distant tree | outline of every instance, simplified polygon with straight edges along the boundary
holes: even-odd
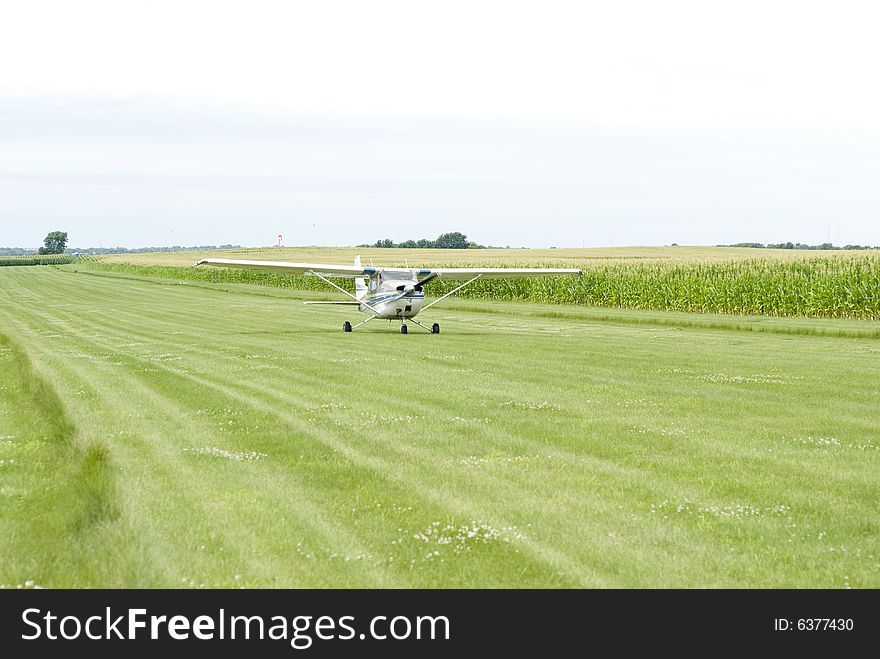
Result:
[[[65,250],[68,238],[67,232],[53,231],[48,234],[44,240],[44,247],[39,248],[38,252],[41,254],[62,254]]]
[[[486,246],[473,242],[469,242],[464,234],[457,232],[451,232],[440,235],[436,240],[421,239],[417,240],[410,239],[396,244],[390,239],[381,239],[372,245],[363,245],[363,247],[390,248],[396,247],[403,248],[419,248],[423,249],[430,248],[459,249],[484,249]]]
[[[459,232],[450,232],[440,235],[435,242],[435,246],[438,248],[447,249],[468,249],[468,241],[466,236]]]

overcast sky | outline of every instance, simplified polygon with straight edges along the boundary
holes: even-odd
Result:
[[[336,2],[123,2],[29,2],[4,5],[0,21],[0,246],[36,246],[50,229],[67,230],[73,246],[232,244],[270,245],[281,232],[287,244],[339,245],[434,236],[457,229],[478,242],[517,246],[587,246],[792,241],[880,244],[880,41],[876,34],[880,13],[871,2],[478,2]]]

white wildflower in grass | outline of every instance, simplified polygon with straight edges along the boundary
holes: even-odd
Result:
[[[465,466],[478,466],[492,463],[499,464],[509,464],[524,463],[534,459],[530,456],[524,455],[505,456],[479,457],[472,455],[458,460],[458,464]],[[534,456],[536,460],[539,456]]]
[[[875,451],[880,450],[880,446],[875,445],[868,442],[869,443],[850,443],[846,444],[846,447],[864,451]]]
[[[694,503],[686,498],[678,502],[666,501],[651,505],[651,512],[655,514],[663,514],[665,519],[671,513],[687,516],[710,517],[721,519],[734,519],[738,520],[761,517],[765,515],[787,517],[791,515],[791,507],[781,504],[764,507],[755,506],[751,504],[709,505]]]
[[[196,410],[195,415],[200,416],[236,417],[243,416],[247,413],[240,409],[226,407],[218,408],[203,408]]]
[[[214,447],[205,446],[198,448],[185,448],[181,451],[201,455],[215,457],[239,462],[248,461],[256,461],[268,457],[267,454],[253,451],[249,452],[234,452]]]
[[[768,374],[759,374],[747,376],[720,374],[708,374],[698,378],[699,380],[712,383],[756,384],[784,384],[785,382],[776,375]]]
[[[454,416],[448,419],[454,423],[464,424],[477,423],[491,423],[490,419],[486,417],[482,418],[467,418],[458,416]]]
[[[442,354],[427,353],[421,356],[419,360],[453,361],[460,359],[460,357],[456,355]]]
[[[346,406],[342,404],[334,402],[330,402],[328,403],[324,403],[315,408],[312,408],[313,411],[320,412],[328,412],[336,410],[342,410],[346,409]]]
[[[688,433],[687,429],[683,428],[663,428],[653,429],[643,425],[639,426],[635,426],[627,430],[627,432],[635,434],[657,434],[668,437],[679,437],[686,436]]]
[[[831,437],[815,437],[809,436],[807,437],[793,438],[789,441],[792,443],[810,446],[821,447],[840,446],[840,442],[837,438]]]
[[[658,407],[658,403],[654,401],[650,401],[645,399],[623,399],[615,402],[615,406],[626,408],[635,408]]]
[[[546,401],[531,402],[525,401],[515,401],[512,400],[501,403],[501,406],[533,411],[561,411],[561,407],[559,405]]]
[[[459,464],[466,466],[473,466],[485,464],[489,462],[487,458],[481,458],[472,455],[460,460],[459,459]]]
[[[363,552],[356,554],[345,554],[335,550],[330,547],[324,547],[319,549],[307,550],[303,547],[302,543],[298,542],[295,548],[296,553],[303,558],[312,561],[325,561],[332,562],[336,561],[349,562],[357,562],[374,561],[376,557],[372,554],[367,552]]]
[[[813,448],[834,448],[851,449],[863,451],[873,451],[880,450],[880,446],[875,445],[870,442],[843,442],[837,438],[833,437],[818,437],[806,436],[808,437],[785,438],[781,437],[781,442]]]
[[[471,550],[475,546],[498,543],[508,543],[525,538],[515,525],[506,526],[497,528],[479,520],[473,520],[462,524],[442,524],[438,522],[433,522],[422,531],[412,534],[412,539],[418,542],[430,545],[447,546],[455,553]]]

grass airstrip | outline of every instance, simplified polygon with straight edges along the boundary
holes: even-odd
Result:
[[[341,331],[342,320],[357,318],[350,309],[306,307],[301,301],[331,297],[318,292],[100,270],[82,264],[0,268],[0,585],[56,587],[880,587],[880,325],[870,320],[715,315],[470,300],[440,304],[425,315],[442,324],[442,334],[399,333],[397,325],[376,321],[349,335]]]

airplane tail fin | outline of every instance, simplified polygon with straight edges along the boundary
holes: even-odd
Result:
[[[361,300],[366,294],[368,289],[365,278],[359,277],[355,279],[355,283],[356,297]],[[362,268],[361,259],[359,255],[355,257],[354,262],[355,267]]]

